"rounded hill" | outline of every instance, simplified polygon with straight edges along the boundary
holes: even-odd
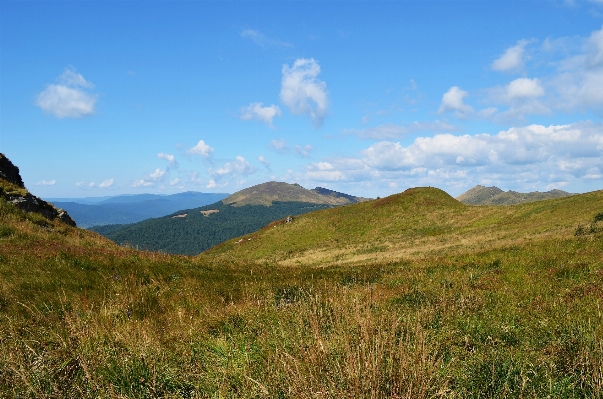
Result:
[[[298,184],[292,184],[281,182],[271,181],[247,188],[239,191],[221,201],[225,204],[237,206],[252,205],[263,205],[270,206],[274,202],[302,202],[318,204],[341,205],[358,202],[363,199],[321,188],[310,190],[304,188]]]
[[[376,200],[372,203],[372,207],[376,209],[382,207],[401,207],[406,210],[414,209],[419,210],[427,210],[435,208],[444,208],[449,207],[454,208],[463,207],[463,204],[456,200],[443,190],[432,187],[419,187],[415,188],[410,188],[399,194],[394,194],[384,198]]]

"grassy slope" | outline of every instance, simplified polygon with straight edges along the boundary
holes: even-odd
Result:
[[[504,207],[486,206],[468,206],[457,201],[441,190],[433,188],[416,188],[382,199],[313,213],[298,217],[290,224],[282,224],[275,228],[267,228],[249,235],[245,245],[235,245],[236,239],[218,246],[207,252],[210,256],[243,257],[248,259],[277,261],[283,264],[349,264],[426,256],[437,254],[451,254],[457,251],[466,252],[528,243],[534,240],[545,240],[571,237],[578,224],[588,223],[596,211],[603,211],[603,191],[599,191],[565,198]]]
[[[411,398],[600,397],[603,390],[603,233],[594,230],[574,237],[577,224],[586,224],[603,209],[602,192],[506,208],[463,206],[438,190],[418,189],[377,201],[312,213],[256,233],[243,246],[226,244],[196,258],[148,253],[117,247],[100,236],[21,212],[0,199],[0,397],[288,397],[295,398],[390,397]]]
[[[256,230],[275,220],[291,215],[295,215],[329,207],[329,205],[300,202],[275,202],[271,206],[257,205],[234,206],[218,202],[202,207],[193,209],[183,210],[171,215],[158,218],[148,219],[137,223],[126,225],[103,234],[118,244],[127,245],[147,250],[160,251],[174,254],[195,255],[221,242]],[[200,211],[213,210],[219,211],[205,216]],[[100,233],[109,229],[98,228],[94,230]],[[186,217],[172,217],[180,214]]]

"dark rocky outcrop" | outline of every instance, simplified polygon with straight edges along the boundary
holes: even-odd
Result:
[[[76,226],[75,221],[70,217],[68,213],[61,209],[55,207],[51,204],[33,195],[26,190],[18,169],[4,154],[0,153],[0,178],[10,183],[21,190],[6,190],[0,186],[0,196],[8,202],[13,204],[19,208],[26,212],[33,212],[38,213],[50,220],[57,219],[71,226]]]
[[[16,185],[21,188],[25,187],[20,174],[18,167],[13,164],[4,154],[0,153],[0,178],[1,178],[11,183]]]

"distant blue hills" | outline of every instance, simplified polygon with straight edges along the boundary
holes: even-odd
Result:
[[[46,201],[53,203],[56,207],[66,210],[75,221],[79,227],[84,228],[95,226],[113,224],[126,224],[135,223],[146,219],[164,216],[180,210],[196,208],[215,203],[227,197],[229,193],[203,193],[190,191],[171,195],[144,194],[80,198],[45,198]]]

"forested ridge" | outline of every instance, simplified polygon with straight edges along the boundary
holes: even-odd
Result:
[[[332,205],[301,202],[273,202],[272,206],[258,205],[248,205],[240,206],[226,205],[220,201],[213,204],[198,208],[180,211],[164,217],[149,219],[135,224],[121,225],[99,226],[91,229],[121,245],[127,245],[141,249],[177,254],[193,255],[204,251],[226,240],[253,232],[276,220],[321,209],[332,208]],[[205,216],[201,211],[214,210],[218,211]]]

